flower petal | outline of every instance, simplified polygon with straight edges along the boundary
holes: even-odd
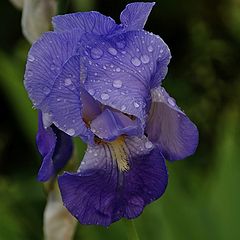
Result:
[[[23,33],[26,38],[27,38],[29,42],[33,42],[44,32],[48,31],[50,28],[50,24],[52,16],[56,15],[57,6],[57,2],[54,0],[24,0],[23,5],[22,21],[21,21]]]
[[[50,92],[55,80],[56,76],[61,72],[63,64],[75,53],[77,43],[79,40],[80,35],[76,32],[66,33],[59,33],[49,32],[44,34],[38,41],[34,43],[29,52],[28,57],[25,74],[25,82],[24,80],[25,87],[28,92],[29,96],[36,108],[40,108],[45,112],[47,106],[44,106],[44,101],[46,97]]]
[[[132,3],[128,4],[124,10],[122,12],[120,16],[120,19],[123,25],[128,31],[132,30],[136,30],[141,29],[143,28],[152,9],[152,8],[155,4],[155,2],[135,2],[137,3]]]
[[[115,36],[110,39],[103,37],[90,34],[86,34],[82,40],[82,45],[81,54],[86,56],[83,61],[85,65],[87,74],[84,86],[92,96],[103,104],[114,108],[125,113],[136,116],[141,120],[145,118],[150,96],[150,90],[153,85],[158,84],[165,76],[166,70],[162,71],[163,74],[156,80],[154,77],[156,73],[159,77],[158,68],[160,63],[161,70],[166,69],[170,58],[170,53],[166,44],[158,37],[142,30],[140,31],[134,31]]]
[[[41,167],[38,174],[38,181],[46,181],[57,173],[57,171],[63,167],[71,157],[73,147],[71,138],[67,135],[61,131],[55,128],[50,127],[44,128],[42,117],[42,114],[39,110],[39,115],[38,132],[36,138],[38,149],[43,158]]]
[[[97,224],[107,226],[123,217],[130,219],[138,216],[142,212],[144,207],[151,202],[157,199],[164,193],[167,183],[167,172],[163,157],[157,148],[152,151],[152,146],[146,138],[126,138],[125,142],[108,145],[101,144],[93,147],[89,146],[85,156],[81,164],[79,173],[74,174],[66,173],[59,177],[59,184],[64,204],[71,213],[83,224]],[[124,159],[123,153],[127,154],[128,159],[129,169],[122,170]]]
[[[118,137],[122,135],[135,136],[139,135],[144,132],[142,130],[141,125],[137,119],[133,120],[132,120],[127,116],[123,114],[120,112],[112,111],[108,109],[107,108],[104,112],[91,122],[91,129],[94,133],[96,135],[100,138],[107,141],[112,141],[114,140]]]
[[[58,76],[51,90],[51,92],[46,99],[47,104],[54,124],[60,129],[66,133],[71,136],[79,136],[85,141],[93,142],[93,135],[87,125],[84,121],[83,116],[83,104],[82,100],[87,98],[81,98],[81,94],[87,94],[91,97],[81,86],[80,79],[80,72],[79,68],[80,64],[80,56],[72,56],[64,65],[62,71]],[[93,110],[95,111],[95,106],[93,106]],[[85,105],[90,106],[89,103]],[[89,110],[91,113],[91,108]]]
[[[117,25],[113,19],[109,17],[107,17],[98,12],[93,11],[91,12],[84,12],[74,13],[63,15],[61,15],[53,17],[53,20],[54,30],[58,32],[66,31],[70,31],[74,29],[78,29],[80,32],[85,33],[93,33],[98,35],[102,35],[109,34],[117,27]]]
[[[160,148],[166,159],[171,160],[177,160],[182,159],[191,155],[195,152],[198,144],[198,132],[197,128],[185,114],[180,110],[176,104],[174,99],[169,96],[162,86],[158,88],[153,90],[152,94],[153,98],[152,104],[148,121],[147,120],[146,132],[150,140],[155,143],[159,145]]]

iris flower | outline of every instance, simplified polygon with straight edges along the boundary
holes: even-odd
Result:
[[[107,226],[122,218],[132,219],[140,215],[146,205],[159,198],[165,191],[168,180],[168,175],[165,163],[165,159],[172,161],[184,158],[194,153],[198,143],[198,129],[180,109],[161,85],[166,75],[171,56],[168,46],[160,37],[142,29],[154,4],[137,2],[127,5],[120,16],[121,23],[117,25],[113,19],[94,11],[70,14],[53,17],[54,31],[43,34],[41,38],[34,43],[29,52],[25,76],[25,87],[34,105],[40,112],[40,124],[37,144],[43,156],[42,166],[40,170],[40,180],[45,181],[55,174],[66,162],[70,156],[71,144],[70,137],[79,137],[88,144],[84,158],[76,172],[64,172],[58,179],[60,189],[64,205],[82,224],[96,224]]]

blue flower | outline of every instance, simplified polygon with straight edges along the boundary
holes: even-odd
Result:
[[[35,107],[41,111],[51,129],[45,129],[46,133],[42,135],[41,145],[45,141],[47,145],[42,165],[46,166],[40,170],[41,174],[53,175],[53,171],[48,169],[55,163],[51,159],[53,142],[50,131],[60,131],[70,136],[79,137],[89,145],[77,173],[66,172],[59,177],[59,184],[64,204],[71,213],[83,224],[98,224],[107,226],[123,217],[131,219],[140,215],[146,205],[157,199],[164,193],[168,180],[168,176],[165,164],[165,158],[171,160],[182,159],[194,153],[198,143],[198,132],[196,127],[182,111],[178,108],[174,99],[170,97],[161,84],[167,73],[167,67],[171,57],[169,49],[162,39],[158,36],[142,30],[154,3],[134,3],[127,5],[120,16],[121,24],[116,24],[114,20],[97,12],[89,12],[69,14],[53,17],[54,32],[45,33],[32,47],[29,52],[25,76],[25,86]]]

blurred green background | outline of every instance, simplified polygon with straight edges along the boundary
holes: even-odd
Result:
[[[183,161],[168,164],[169,172],[169,183],[166,193],[162,198],[145,208],[144,213],[134,222],[141,240],[206,240],[210,239],[225,240],[240,239],[240,193],[239,189],[240,177],[240,129],[239,125],[240,117],[240,0],[187,0],[183,1],[175,0],[158,0],[146,25],[145,29],[160,35],[170,47],[173,57],[169,67],[169,72],[164,84],[169,93],[177,99],[178,104],[198,126],[200,134],[200,142],[196,154]],[[44,209],[46,197],[41,183],[37,182],[36,177],[40,163],[40,158],[35,147],[35,136],[37,124],[36,112],[32,107],[23,86],[23,77],[25,61],[30,45],[23,37],[21,31],[21,12],[13,7],[8,0],[2,0],[0,4],[0,99],[1,103],[0,114],[0,240],[38,240],[43,238],[42,227],[42,214]],[[127,229],[124,221],[120,221],[107,228],[78,225],[76,240],[127,239]],[[67,12],[97,10],[118,20],[120,12],[129,1],[85,0],[72,0]]]

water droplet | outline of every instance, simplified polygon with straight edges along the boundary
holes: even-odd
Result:
[[[93,96],[95,94],[95,90],[93,89],[91,89],[87,92],[89,92],[89,94]]]
[[[152,46],[150,46],[152,45],[148,46],[148,50],[149,52],[153,52],[153,50],[154,50]]]
[[[138,108],[140,105],[136,102],[132,103],[134,104],[134,107]]]
[[[176,104],[175,100],[171,97],[170,96],[167,100],[170,105],[174,107]]]
[[[148,56],[146,55],[142,55],[141,58],[142,63],[146,64],[149,63],[150,60]]]
[[[32,62],[35,60],[35,57],[31,55],[28,55],[28,59],[31,63]]]
[[[33,72],[29,70],[28,73],[28,77],[29,77],[33,76]]]
[[[67,130],[66,129],[66,133],[71,136],[73,136],[75,134],[75,130],[71,128]]]
[[[135,66],[140,66],[141,65],[141,61],[136,57],[134,57],[131,59],[131,63]]]
[[[66,78],[64,81],[64,85],[67,86],[71,85],[72,83],[71,79],[70,78]]]
[[[43,90],[44,94],[49,94],[50,92],[50,88],[48,87],[44,87]]]
[[[103,69],[107,69],[107,68],[104,64]]]
[[[51,64],[50,67],[51,70],[54,71],[56,66],[54,65],[56,64]]]
[[[113,83],[113,87],[117,88],[121,88],[123,83],[122,82],[121,80],[114,80]]]
[[[120,68],[116,68],[116,72],[120,72],[122,70]]]
[[[99,74],[96,72],[95,71],[94,76],[97,76]]]
[[[95,152],[94,155],[95,157],[99,155]]]
[[[163,53],[163,49],[162,50],[161,48],[160,53]]]
[[[111,97],[106,93],[102,93],[101,95],[101,99],[103,100],[107,100]]]
[[[91,54],[90,52],[92,58],[94,59],[98,59],[102,57],[103,53],[103,51],[101,49],[97,48],[92,48],[91,50]]]
[[[125,46],[125,42],[123,41],[119,41],[121,42],[117,42],[116,44],[118,48],[124,48]]]
[[[122,111],[126,110],[126,106],[124,105],[122,105],[121,110]]]
[[[144,142],[146,143],[144,144],[147,149],[151,149],[153,146],[153,145],[150,141],[146,141],[148,142]]]
[[[62,100],[59,98],[57,98],[57,102],[60,102]]]
[[[115,48],[109,47],[108,50],[109,53],[113,55],[117,55],[117,50]]]

